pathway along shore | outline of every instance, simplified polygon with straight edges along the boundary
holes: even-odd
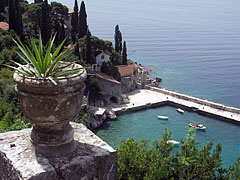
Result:
[[[211,117],[222,120],[228,121],[235,124],[240,125],[240,109],[226,106],[221,104],[214,103],[209,101],[178,93],[161,88],[147,86],[146,89],[138,89],[131,92],[127,94],[129,98],[129,103],[120,105],[116,104],[111,104],[111,109],[118,115],[125,113],[137,111],[153,107],[169,105],[167,106],[173,106],[177,108],[181,108],[184,110],[192,111],[206,116]]]

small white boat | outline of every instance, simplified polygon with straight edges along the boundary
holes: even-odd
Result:
[[[201,124],[195,124],[191,123],[188,125],[197,129],[203,130],[207,128],[203,125]]]
[[[166,116],[158,116],[157,115],[158,119],[168,120],[168,117]]]
[[[171,144],[176,145],[180,144],[180,142],[173,140],[169,140],[168,139],[167,144]]]
[[[185,113],[183,112],[185,111],[180,108],[176,109],[176,111],[178,111],[180,113]]]

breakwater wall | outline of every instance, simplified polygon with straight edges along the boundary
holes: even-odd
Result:
[[[180,99],[188,101],[199,104],[201,105],[210,107],[216,109],[224,111],[228,111],[228,112],[240,114],[240,109],[232,107],[229,107],[221,104],[215,103],[209,101],[194,97],[187,95],[186,95],[179,93],[174,92],[163,88],[159,88],[155,87],[146,86],[146,90],[147,89],[161,93]]]
[[[112,108],[116,115],[119,115],[125,113],[129,113],[146,109],[151,108],[162,106],[170,106],[190,111],[209,117],[230,122],[237,125],[240,125],[240,109],[226,106],[221,104],[214,103],[209,101],[187,95],[182,94],[171,91],[165,89],[147,86],[146,89],[140,90],[136,90],[135,92],[128,94],[130,102],[127,104],[117,106]]]

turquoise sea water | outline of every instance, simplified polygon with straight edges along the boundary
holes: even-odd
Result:
[[[167,106],[163,107],[155,108],[137,112],[136,113],[126,114],[119,116],[117,121],[109,121],[105,123],[104,127],[96,131],[96,134],[111,145],[114,148],[120,145],[121,141],[125,140],[133,136],[140,141],[142,137],[149,139],[152,143],[156,139],[161,139],[165,127],[173,131],[173,139],[179,141],[186,136],[188,132],[186,128],[190,122],[194,123],[200,123],[204,124],[208,128],[204,131],[197,129],[195,138],[201,145],[204,143],[210,142],[213,138],[214,142],[214,149],[217,143],[222,143],[222,150],[223,166],[227,167],[235,162],[240,155],[240,127],[223,121],[217,120],[203,116],[199,115],[195,113],[185,111],[185,113],[183,114],[178,113],[175,108]],[[170,120],[160,120],[156,117],[159,115],[168,116]],[[180,151],[180,148],[175,149]]]
[[[161,77],[163,80],[161,86],[172,90],[206,99],[219,103],[240,108],[240,14],[240,0],[176,0],[123,0],[119,1],[105,0],[100,1],[92,0],[85,0],[88,17],[88,23],[92,34],[99,37],[113,42],[115,25],[119,24],[123,36],[123,40],[127,40],[128,57],[146,66],[152,70],[152,75]],[[174,108],[168,107],[163,107],[130,114],[123,115],[119,117],[118,121],[109,122],[101,129],[96,133],[102,138],[115,148],[123,140],[133,135],[137,138],[146,137],[152,140],[159,139],[164,128],[166,126],[173,131],[174,139],[179,140],[188,132],[185,128],[190,121],[200,122],[207,126],[206,132],[197,132],[196,139],[202,144],[214,139],[214,143],[223,143],[223,151],[224,167],[232,164],[240,154],[240,127],[232,124],[186,112],[183,116],[177,113]],[[74,1],[60,0],[58,1],[73,9]],[[169,121],[160,121],[156,119],[157,115],[166,115],[170,117]]]

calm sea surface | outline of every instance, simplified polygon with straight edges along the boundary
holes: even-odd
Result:
[[[115,24],[119,24],[124,39],[127,43],[128,53],[128,57],[146,66],[152,70],[152,75],[161,77],[163,81],[160,86],[209,100],[215,102],[231,106],[240,108],[240,0],[187,0],[123,0],[119,1],[105,0],[98,1],[94,0],[85,0],[88,17],[88,23],[92,34],[106,40],[113,41]],[[144,136],[152,140],[161,138],[162,131],[166,125],[169,129],[173,130],[174,139],[179,140],[184,137],[187,132],[185,128],[189,122],[201,122],[207,126],[206,132],[197,132],[196,139],[202,144],[214,139],[214,143],[223,143],[223,154],[222,152],[224,166],[228,166],[234,162],[240,154],[240,127],[221,121],[200,116],[193,113],[187,112],[183,115],[178,114],[174,108],[168,107],[161,107],[131,114],[123,115],[119,117],[118,121],[108,122],[105,126],[96,133],[114,147],[118,146],[121,141],[133,135],[139,139]],[[60,0],[58,1],[73,9],[74,1]],[[164,122],[157,119],[157,115],[166,115],[170,117],[169,121]]]

